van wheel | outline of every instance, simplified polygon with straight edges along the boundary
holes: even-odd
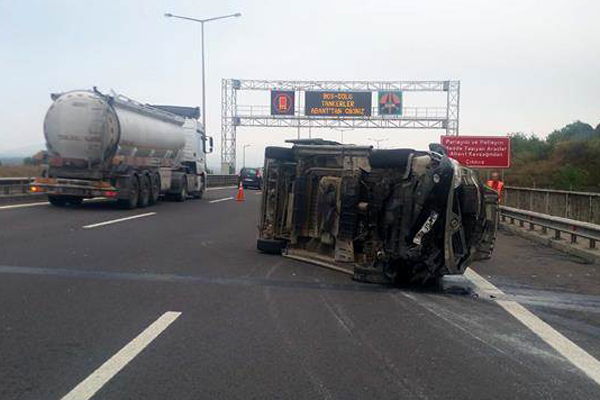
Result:
[[[138,202],[138,207],[143,208],[148,206],[150,198],[151,186],[150,180],[148,175],[145,174],[140,176],[140,182]]]
[[[275,254],[280,255],[285,247],[287,242],[283,240],[273,239],[263,239],[259,238],[257,241],[257,249],[262,252],[270,254]]]
[[[268,158],[283,161],[294,161],[294,157],[293,152],[291,148],[273,146],[269,146],[265,148],[265,158]]]
[[[136,208],[138,204],[139,194],[139,184],[138,179],[136,175],[131,175],[128,179],[128,192],[129,196],[125,199],[119,199],[118,202],[119,206],[126,209],[132,209]]]

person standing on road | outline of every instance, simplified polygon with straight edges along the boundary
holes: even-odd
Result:
[[[501,180],[498,172],[493,172],[491,175],[491,179],[486,182],[486,185],[491,188],[497,192],[498,192],[498,200],[500,204],[502,201],[503,196],[504,182]]]

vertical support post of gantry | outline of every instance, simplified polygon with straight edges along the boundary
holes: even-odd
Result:
[[[222,79],[221,110],[221,173],[226,174],[235,173],[236,161],[236,123],[235,119],[237,106],[237,88],[239,88],[239,81],[232,79]]]
[[[460,97],[460,81],[445,81],[444,84],[444,89],[447,93],[446,128],[446,135],[452,135],[459,136],[459,119]]]

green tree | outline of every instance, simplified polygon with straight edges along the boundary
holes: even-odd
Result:
[[[551,146],[545,141],[532,134],[528,136],[521,132],[509,134],[511,138],[511,154],[513,158],[530,159],[540,159],[547,158],[551,150]]]
[[[588,172],[578,167],[571,165],[566,165],[560,167],[554,175],[554,186],[559,189],[570,190],[579,190],[583,188],[587,187],[588,179]]]
[[[578,140],[589,140],[600,137],[600,132],[597,132],[590,124],[584,123],[580,121],[576,121],[569,124],[559,130],[556,130],[549,134],[547,138],[547,142],[552,145],[556,144],[556,143],[561,141]]]

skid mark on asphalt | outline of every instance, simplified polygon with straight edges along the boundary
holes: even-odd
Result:
[[[346,284],[334,283],[319,283],[302,281],[253,278],[229,278],[209,277],[198,275],[161,274],[153,273],[137,273],[82,270],[74,269],[65,269],[34,267],[4,266],[0,265],[0,274],[28,275],[41,276],[51,276],[74,279],[108,280],[113,281],[164,282],[190,284],[199,284],[232,286],[285,288],[303,290],[321,290],[338,291],[384,293],[389,292],[388,288],[365,284],[350,283]]]
[[[148,213],[140,214],[132,216],[101,222],[83,226],[84,229],[89,229],[122,222],[134,219],[156,215],[156,212],[150,212]]]
[[[427,387],[416,385],[403,377],[403,373],[398,369],[394,361],[383,352],[377,349],[370,338],[359,330],[355,329],[355,325],[341,305],[331,302],[326,295],[320,294],[320,297],[328,311],[335,319],[339,325],[348,335],[355,345],[368,348],[375,358],[380,361],[377,365],[384,366],[384,368],[379,368],[389,383],[404,391],[410,391],[412,398],[427,399],[430,398],[422,391],[421,387]]]
[[[282,339],[287,349],[287,352],[291,355],[288,359],[296,359],[309,379],[315,389],[319,394],[321,398],[328,399],[333,399],[334,397],[323,381],[320,379],[308,360],[304,357],[292,340],[292,336],[284,326],[281,320],[280,314],[275,301],[272,299],[271,288],[265,288],[264,293],[269,314],[277,331]],[[279,266],[281,264],[275,264],[265,276],[269,279]]]
[[[470,349],[472,353],[487,361],[490,353],[478,351],[478,346],[474,345],[473,340],[478,344],[507,359],[513,364],[498,361],[497,366],[505,375],[512,376],[511,380],[520,381],[524,369],[532,377],[526,382],[521,382],[529,388],[537,393],[536,397],[543,399],[555,398],[562,398],[566,392],[562,390],[566,383],[561,375],[550,374],[547,365],[536,363],[534,359],[542,359],[559,370],[576,371],[570,362],[547,346],[529,336],[509,328],[502,331],[507,321],[497,319],[494,314],[482,313],[473,314],[463,310],[469,304],[456,304],[444,295],[418,292],[400,292],[389,294],[399,306],[405,306],[402,298],[410,299],[416,306],[424,309],[461,333],[457,335],[450,335],[457,342]],[[577,387],[571,387],[568,391],[571,399],[588,399],[590,394]],[[441,330],[444,334],[448,334],[448,327],[430,323],[432,329]],[[521,369],[515,369],[513,365],[518,365]]]
[[[118,352],[103,364],[90,375],[60,400],[86,400],[90,398],[99,390],[146,347],[153,341],[181,315],[181,312],[176,312],[170,311],[165,313],[154,322]]]
[[[600,386],[600,362],[595,358],[553,328],[516,301],[497,299],[495,302],[539,337],[543,340]],[[465,275],[472,283],[476,285],[483,294],[500,298],[507,296],[498,288],[469,268],[465,271]]]

